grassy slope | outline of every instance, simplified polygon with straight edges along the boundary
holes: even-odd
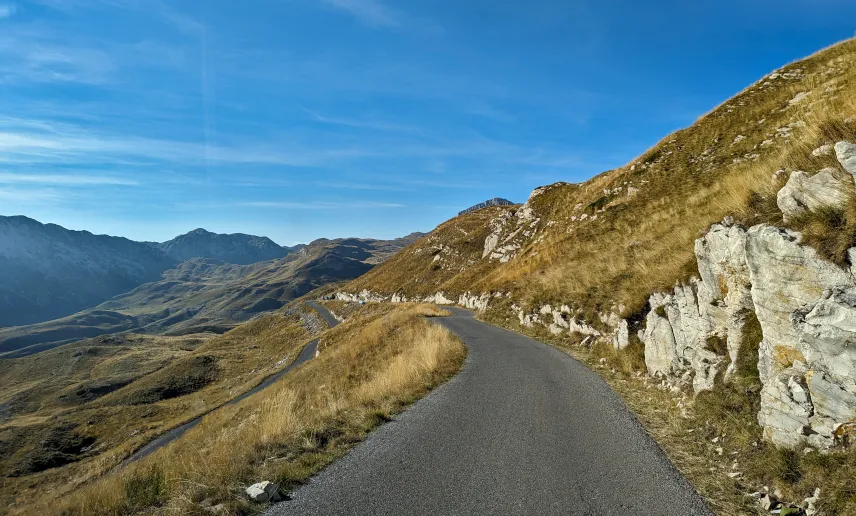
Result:
[[[44,515],[68,510],[69,514],[129,514],[156,509],[161,512],[183,514],[204,513],[203,507],[222,503],[229,513],[253,513],[262,507],[250,505],[243,493],[244,487],[264,478],[278,483],[284,491],[298,484],[362,439],[367,432],[456,372],[466,356],[465,347],[446,330],[425,320],[421,315],[442,315],[436,308],[423,305],[383,305],[369,304],[352,313],[347,322],[323,334],[320,344],[320,356],[299,367],[274,386],[233,406],[218,409],[180,440],[120,472],[96,482],[55,504],[43,502],[33,509]]]
[[[345,287],[350,293],[365,289],[386,294],[425,295],[444,290],[449,298],[464,292],[511,292],[510,298],[493,298],[486,318],[558,345],[600,371],[626,401],[679,468],[721,514],[753,514],[759,507],[744,496],[765,486],[780,490],[785,499],[797,503],[821,487],[820,508],[827,514],[856,514],[856,493],[852,481],[856,471],[856,451],[824,456],[779,450],[763,441],[756,420],[759,386],[756,366],[759,335],[749,333],[743,347],[749,354],[733,384],[721,385],[695,399],[664,391],[643,377],[642,347],[631,330],[631,348],[621,354],[600,343],[589,349],[577,346],[571,337],[556,338],[542,328],[520,328],[508,309],[512,301],[527,309],[546,304],[568,304],[595,326],[601,325],[597,314],[613,311],[635,323],[643,317],[649,295],[697,273],[692,243],[714,223],[729,215],[746,224],[766,222],[802,231],[804,240],[833,262],[844,264],[846,249],[856,244],[856,200],[852,199],[845,210],[812,215],[784,224],[774,196],[783,183],[772,178],[777,169],[813,171],[832,166],[840,178],[852,181],[833,156],[813,156],[811,151],[824,144],[856,138],[856,40],[849,40],[785,67],[756,83],[683,130],[670,135],[633,162],[578,185],[560,183],[541,189],[528,203],[533,216],[520,226],[515,215],[502,238],[518,228],[524,230],[509,241],[522,247],[518,255],[507,263],[482,258],[482,245],[491,227],[508,209],[483,210],[444,222],[429,236]],[[629,186],[639,191],[628,195]]]
[[[221,336],[201,335],[178,337],[115,335],[86,340],[28,357],[0,361],[0,406],[6,410],[0,419],[0,473],[4,487],[0,491],[0,506],[32,500],[32,493],[50,488],[51,497],[64,495],[119,463],[133,451],[161,433],[199,415],[252,388],[264,378],[292,362],[310,337],[311,328],[327,327],[313,311],[297,306],[278,313],[264,315]],[[307,328],[308,317],[315,322]]]
[[[776,78],[766,77],[685,129],[670,135],[632,163],[577,185],[558,182],[530,200],[534,220],[524,225],[530,236],[519,234],[511,240],[523,248],[517,257],[506,264],[481,258],[489,222],[512,208],[492,208],[457,217],[439,226],[432,234],[350,284],[349,291],[366,289],[389,294],[397,291],[422,295],[442,290],[455,294],[466,292],[508,291],[524,306],[568,303],[591,315],[614,307],[625,317],[642,310],[650,292],[668,287],[691,271],[694,264],[693,241],[712,224],[731,214],[750,221],[778,219],[771,176],[779,168],[803,169],[812,172],[829,165],[839,167],[833,158],[812,158],[809,153],[816,147],[856,133],[856,126],[845,120],[856,114],[856,41],[848,41],[780,69]],[[809,94],[801,102],[790,103],[801,91]],[[628,187],[639,190],[628,196]]]

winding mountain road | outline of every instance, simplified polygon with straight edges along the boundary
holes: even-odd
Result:
[[[711,511],[630,413],[617,394],[591,370],[559,350],[520,335],[473,319],[470,312],[452,307],[453,316],[433,320],[457,334],[470,350],[462,372],[370,435],[368,439],[292,494],[292,499],[272,507],[267,515],[575,515],[710,515]]]
[[[318,339],[314,339],[303,348],[296,359],[284,369],[265,378],[260,384],[223,404],[208,411],[192,420],[187,422],[160,435],[142,447],[122,462],[121,467],[144,458],[181,437],[188,431],[200,423],[204,417],[213,411],[224,406],[236,404],[250,396],[263,390],[280,379],[294,368],[314,357],[317,349]],[[313,301],[308,301],[304,303],[320,314],[331,328],[339,323],[326,308]]]

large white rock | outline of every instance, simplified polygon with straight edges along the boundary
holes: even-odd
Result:
[[[801,371],[793,368],[788,368],[766,381],[761,392],[761,407],[758,417],[759,423],[763,428],[764,437],[779,446],[795,448],[806,442],[810,426],[809,418],[813,410]]]
[[[848,413],[848,407],[856,407],[854,378],[856,363],[853,346],[856,341],[856,290],[850,273],[820,258],[813,248],[801,245],[798,233],[762,225],[751,228],[747,234],[747,262],[749,266],[755,312],[763,332],[758,365],[762,386],[759,419],[765,436],[778,445],[794,447],[806,443],[825,449],[832,445],[832,430]]]
[[[835,151],[837,159],[848,172],[856,177],[856,144],[851,143],[844,141],[835,144]]]
[[[799,331],[799,349],[811,366],[824,370],[838,383],[846,388],[856,392],[856,287],[849,285],[842,285],[825,290],[817,302],[795,312],[792,317],[795,328]]]
[[[251,500],[262,503],[267,502],[276,502],[281,500],[278,490],[278,486],[268,481],[264,481],[252,485],[246,488],[246,493]]]
[[[730,362],[726,372],[726,380],[733,372],[739,351],[744,338],[744,328],[748,314],[753,310],[749,273],[745,255],[746,231],[743,227],[729,224],[714,224],[706,235],[695,242],[695,252],[703,288],[699,288],[699,309],[707,315],[710,328],[710,336],[726,339]]]
[[[814,249],[800,244],[801,234],[767,225],[758,225],[747,231],[746,258],[750,274],[751,292],[755,312],[763,333],[763,339],[759,361],[759,371],[762,382],[792,364],[794,359],[806,362],[798,349],[799,333],[791,322],[791,316],[799,308],[818,301],[827,287],[852,284],[849,273],[822,259]]]
[[[629,329],[627,321],[625,319],[621,319],[618,324],[615,333],[613,337],[613,345],[616,350],[621,350],[626,349],[629,345]]]
[[[676,342],[672,328],[667,317],[664,317],[665,311],[662,307],[665,300],[663,295],[655,293],[651,297],[651,311],[647,314],[645,328],[639,332],[639,337],[645,346],[645,362],[649,374],[653,376],[661,375],[668,376],[673,373],[674,365],[677,360]]]
[[[474,310],[483,311],[487,309],[490,299],[490,295],[486,293],[476,296],[467,291],[466,293],[459,296],[458,305]]]
[[[835,177],[835,170],[827,168],[812,176],[802,171],[794,171],[790,176],[785,186],[778,191],[777,198],[777,204],[782,213],[786,222],[794,218],[810,212],[815,212],[827,208],[843,209],[847,204],[853,187]]]

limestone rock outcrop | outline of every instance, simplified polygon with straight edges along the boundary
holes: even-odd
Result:
[[[757,360],[762,387],[759,420],[766,438],[781,446],[796,447],[808,444],[825,451],[834,445],[834,432],[839,425],[856,420],[856,285],[850,272],[822,259],[813,248],[803,245],[799,233],[766,225],[758,225],[747,230],[739,226],[717,223],[704,237],[697,240],[695,248],[701,278],[678,284],[671,293],[654,293],[649,300],[651,310],[639,335],[645,346],[645,360],[650,374],[663,376],[677,382],[691,382],[695,392],[711,388],[724,363],[729,363],[724,378],[729,379],[743,343],[747,317],[754,315],[760,325],[762,335]],[[720,356],[710,344],[724,337],[728,356]]]
[[[835,169],[827,168],[812,176],[802,171],[794,171],[783,188],[777,193],[777,204],[784,216],[785,222],[808,212],[816,212],[825,208],[843,209],[849,200],[853,187],[835,177]]]
[[[856,144],[843,141],[835,144],[834,148],[836,156],[838,160],[847,172],[856,176]]]

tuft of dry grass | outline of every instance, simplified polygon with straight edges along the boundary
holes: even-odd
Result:
[[[205,507],[222,503],[228,514],[257,513],[262,507],[250,503],[242,491],[247,485],[262,480],[274,481],[286,493],[362,439],[369,431],[455,373],[462,365],[467,349],[446,330],[425,320],[423,316],[440,315],[442,311],[426,305],[391,305],[367,304],[351,315],[348,321],[322,335],[319,356],[293,371],[274,386],[239,403],[213,412],[181,439],[121,471],[107,476],[63,499],[61,503],[35,507],[39,514],[113,515],[155,512],[203,515]]]

